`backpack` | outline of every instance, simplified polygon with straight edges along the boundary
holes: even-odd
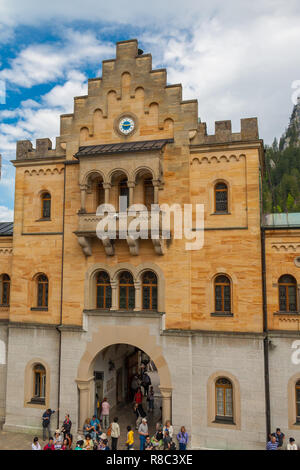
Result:
[[[145,374],[143,378],[143,382],[145,385],[149,385],[151,384],[151,380],[149,376]]]

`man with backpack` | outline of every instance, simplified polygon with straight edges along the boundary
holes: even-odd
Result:
[[[144,389],[144,396],[146,396],[148,397],[149,388],[151,384],[151,380],[148,374],[145,372],[142,377],[142,385]]]
[[[136,416],[136,429],[138,429],[140,424],[141,424],[142,420],[142,419],[146,417],[146,414],[143,408],[142,404],[139,404],[135,403],[134,408],[133,410]]]
[[[50,426],[50,422],[52,414],[55,413],[55,410],[47,409],[42,416],[43,437],[44,442],[46,439],[46,431],[48,434],[48,440],[49,440],[51,435]]]

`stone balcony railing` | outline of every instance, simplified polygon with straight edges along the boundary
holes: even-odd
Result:
[[[153,213],[140,211],[135,215],[131,215],[130,212],[121,214],[117,213],[101,215],[79,212],[78,215],[78,227],[75,233],[78,239],[78,242],[86,256],[92,256],[92,247],[91,240],[94,238],[99,238],[103,245],[107,255],[112,256],[115,254],[114,247],[116,240],[126,240],[131,255],[137,256],[139,253],[139,239],[149,239],[152,241],[155,252],[159,255],[164,255],[164,240],[162,237],[162,217],[160,212]],[[111,217],[109,225],[103,227],[104,234],[101,229],[98,225],[105,217]],[[139,238],[136,238],[132,233],[136,226],[136,232],[139,232]]]

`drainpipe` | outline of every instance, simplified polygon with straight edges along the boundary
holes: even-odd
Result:
[[[63,300],[63,287],[64,265],[64,244],[65,222],[65,204],[66,182],[66,164],[64,167],[64,187],[63,198],[62,231],[62,242],[61,265],[61,288],[60,311],[60,325],[56,328],[58,332],[59,336],[59,340],[58,363],[58,386],[57,401],[58,405],[57,414],[57,429],[59,428],[60,414],[60,397],[61,375],[61,358],[62,340],[62,336],[60,327],[62,326],[62,322]]]
[[[269,349],[268,326],[267,296],[266,281],[266,265],[265,242],[265,232],[263,207],[262,194],[262,175],[260,169],[259,174],[259,193],[260,205],[261,247],[261,261],[262,285],[263,329],[264,337],[263,341],[264,357],[264,373],[265,395],[265,406],[266,428],[266,441],[268,441],[271,430],[271,420],[270,397],[270,390],[269,367]]]
[[[263,311],[263,316],[264,346],[264,370],[265,392],[265,399],[266,421],[266,427],[267,441],[271,430],[271,422],[270,399],[270,394],[269,371],[269,348],[268,327],[267,304],[266,279],[266,267],[265,244],[265,227],[261,226],[261,256],[262,278],[262,289]]]

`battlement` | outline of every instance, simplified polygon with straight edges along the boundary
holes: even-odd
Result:
[[[198,123],[198,127],[195,136],[192,137],[191,142],[192,145],[203,144],[211,144],[226,143],[242,141],[250,141],[259,139],[258,124],[256,116],[255,118],[245,118],[241,119],[241,131],[237,133],[232,133],[232,124],[230,120],[218,121],[215,122],[215,134],[211,135],[207,135],[207,128],[206,123]]]
[[[50,158],[58,156],[64,156],[65,151],[59,142],[59,138],[57,138],[56,143],[56,148],[52,150],[52,141],[48,138],[36,139],[36,146],[34,149],[32,142],[28,140],[17,141],[16,160],[25,160],[46,158]]]

